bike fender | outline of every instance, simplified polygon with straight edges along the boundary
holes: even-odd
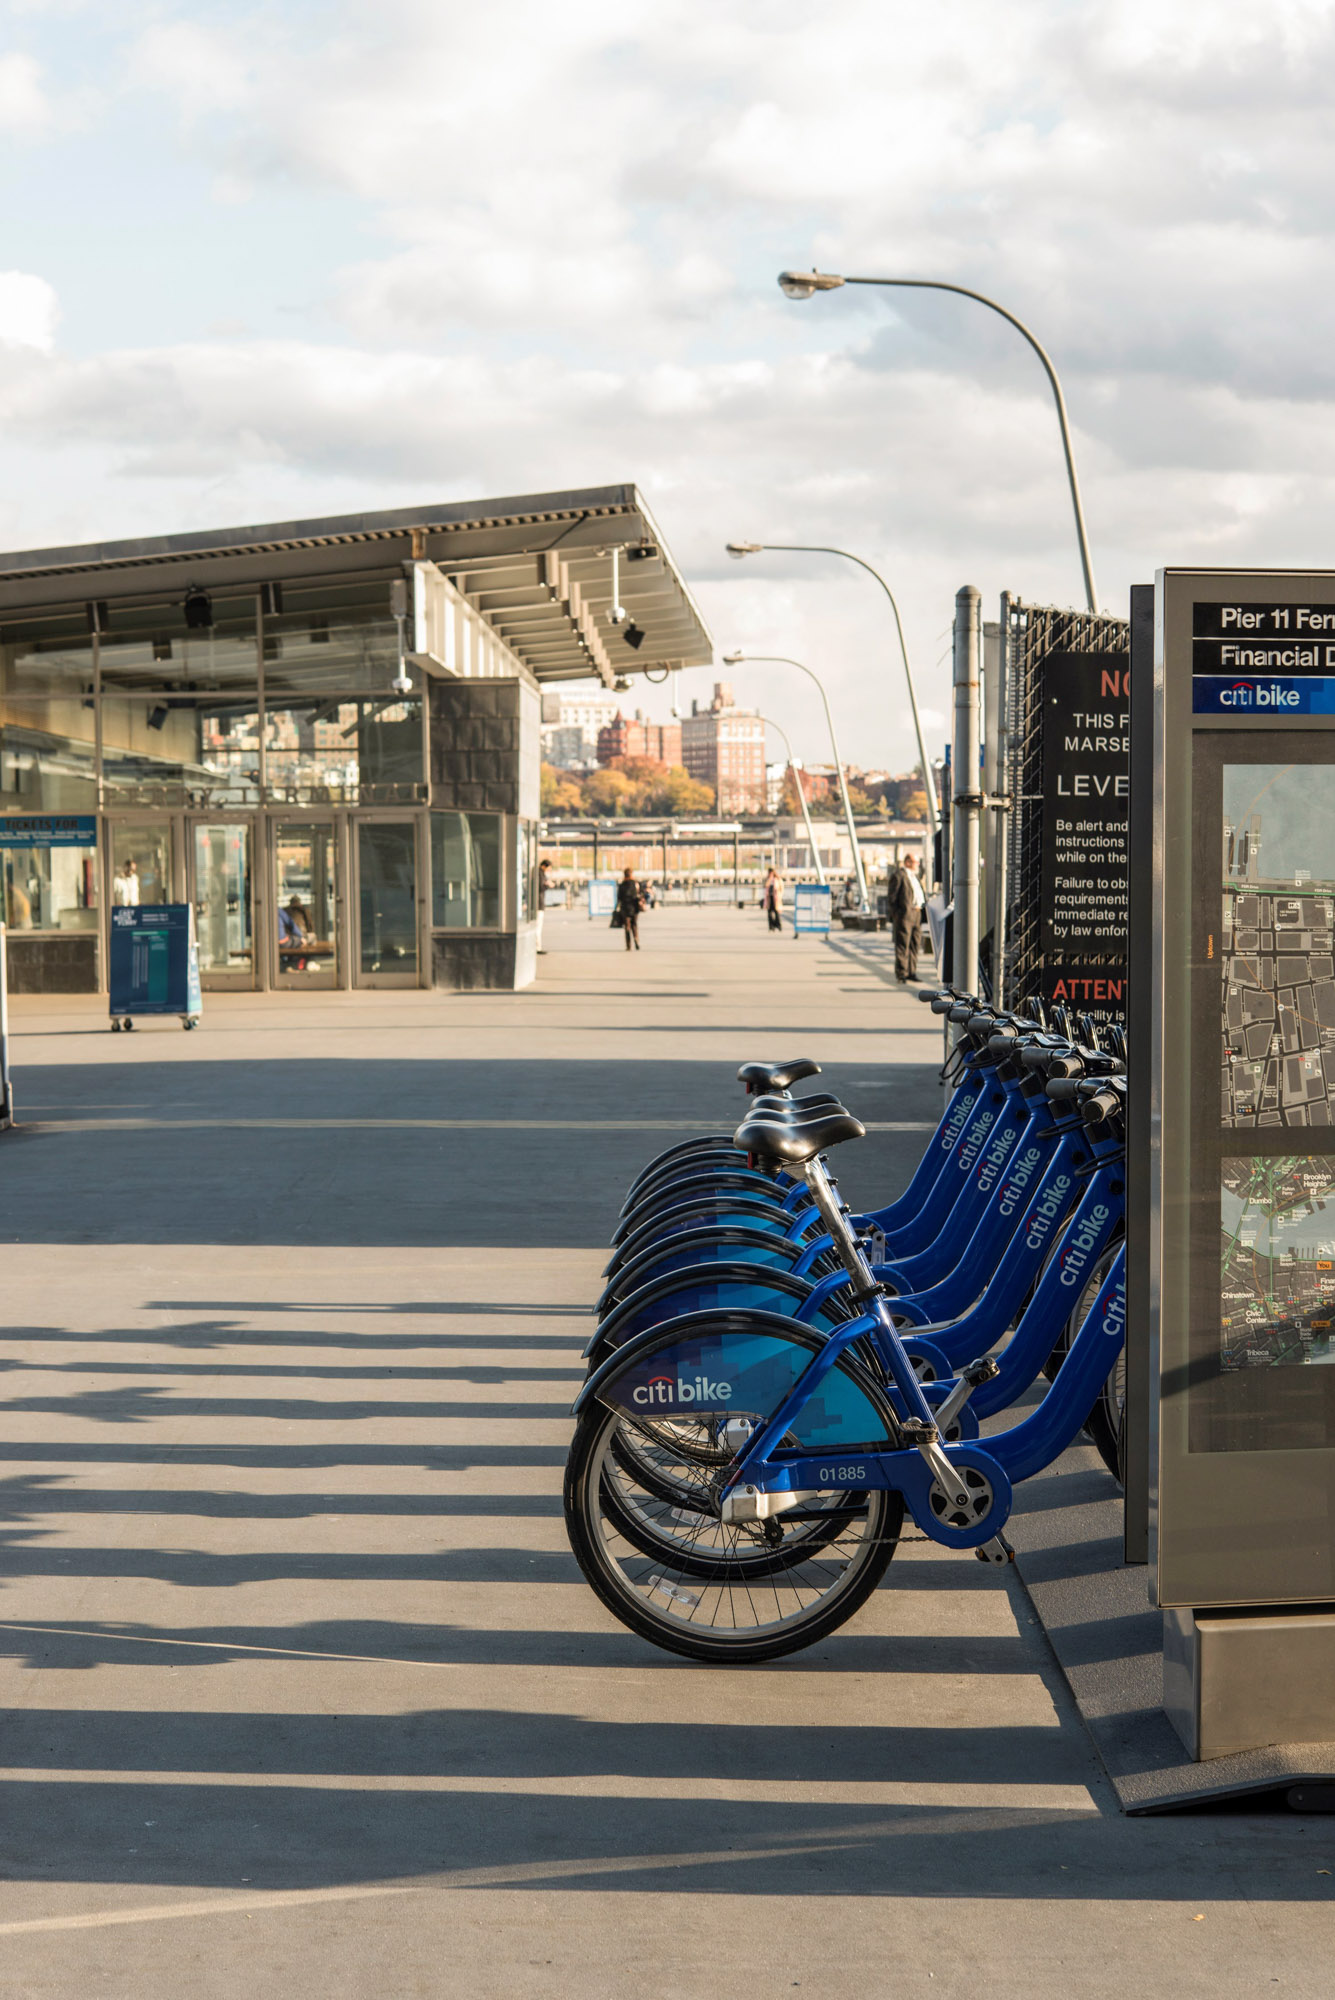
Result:
[[[665,1339],[688,1337],[692,1333],[710,1328],[727,1331],[791,1333],[793,1323],[789,1316],[753,1308],[721,1308],[682,1314],[631,1336],[609,1354],[589,1376],[578,1393],[572,1408],[572,1415],[579,1416],[590,1402],[599,1399],[600,1388],[619,1370],[633,1363]],[[590,1347],[596,1344],[600,1336],[596,1336]]]

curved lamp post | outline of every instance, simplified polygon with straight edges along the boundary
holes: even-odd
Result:
[[[1095,581],[1063,390],[1053,362],[1035,335],[1021,320],[990,297],[966,287],[942,281],[844,276],[814,271],[789,271],[780,274],[778,282],[785,295],[796,300],[806,300],[818,291],[829,291],[848,284],[935,290],[952,293],[980,303],[1010,323],[1031,346],[1045,370],[1053,394],[1065,458],[1087,600],[1088,611],[1097,613],[1098,605]]]
[[[847,551],[822,545],[780,545],[749,542],[728,542],[726,546],[727,553],[737,559],[756,553],[768,551],[833,554],[848,560],[863,568],[877,581],[889,601],[896,624],[927,800],[929,837],[934,841],[938,830],[939,816],[934,780],[924,741],[911,665],[897,602],[885,579],[865,560]]]
[[[786,733],[780,725],[770,717],[761,717],[762,721],[779,736],[785,748],[789,768],[793,773],[801,811],[815,868],[821,885],[826,886],[826,875],[817,844],[804,788],[792,755],[791,745]]]
[[[832,750],[843,809],[852,849],[854,871],[859,894],[861,911],[868,912],[870,907],[866,880],[832,714],[823,682],[816,672],[801,662],[786,656],[757,656],[736,652],[723,656],[723,664],[731,666],[744,663],[769,663],[788,664],[805,673],[816,685],[821,697],[831,740]]]

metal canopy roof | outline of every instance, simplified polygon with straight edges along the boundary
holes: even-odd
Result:
[[[540,682],[595,676],[610,686],[618,675],[712,662],[714,647],[703,617],[634,484],[459,503],[0,555],[0,618],[23,607],[183,594],[186,587],[232,588],[274,580],[383,573],[415,559],[435,562]],[[619,597],[629,619],[612,626],[612,549],[619,549]],[[644,634],[637,649],[625,637],[632,628]]]

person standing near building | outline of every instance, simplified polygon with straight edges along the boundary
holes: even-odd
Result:
[[[890,875],[887,886],[887,912],[893,922],[896,956],[896,975],[899,983],[916,983],[920,928],[925,912],[925,895],[918,874],[915,854],[908,853]]]
[[[626,949],[639,949],[638,926],[639,915],[645,903],[640,886],[634,876],[632,867],[627,866],[617,890],[616,906],[613,913],[612,925],[623,929]]]
[[[135,859],[125,859],[113,876],[112,899],[114,905],[122,907],[138,907],[141,901],[141,885]]]
[[[775,867],[771,866],[765,878],[763,892],[763,900],[770,932],[782,932],[781,912],[782,894],[782,882]]]

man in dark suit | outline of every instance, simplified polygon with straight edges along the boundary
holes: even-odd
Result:
[[[916,983],[920,927],[925,915],[925,895],[918,874],[915,854],[908,853],[890,874],[887,886],[887,912],[893,923],[896,952],[896,974],[900,983]]]

